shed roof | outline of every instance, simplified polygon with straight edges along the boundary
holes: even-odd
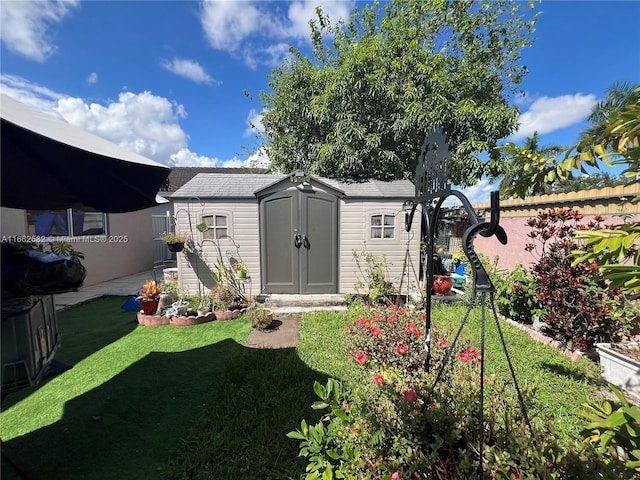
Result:
[[[257,192],[267,187],[289,178],[289,175],[275,174],[238,174],[200,173],[171,195],[171,199],[186,198],[255,198]],[[408,180],[400,180],[388,182],[376,180],[354,181],[343,181],[315,176],[311,178],[343,192],[346,197],[357,198],[406,198],[413,197],[415,193],[414,185]]]
[[[257,168],[251,169],[243,167],[236,168],[228,167],[173,167],[167,179],[161,187],[159,191],[166,192],[174,192],[187,183],[197,175],[203,173],[238,174],[246,175],[248,171],[258,174],[264,174],[270,171],[266,168]]]

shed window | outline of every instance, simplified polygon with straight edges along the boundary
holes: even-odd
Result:
[[[57,237],[61,236],[68,237],[106,235],[106,216],[104,213],[74,208],[75,209],[51,210],[27,210],[27,225],[29,236],[46,237]]]
[[[395,216],[391,214],[376,214],[371,216],[370,233],[372,239],[393,239],[395,234]]]
[[[203,222],[208,226],[208,230],[203,234],[203,239],[219,239],[224,238],[229,236],[228,221],[228,217],[225,215],[208,215],[203,217]]]

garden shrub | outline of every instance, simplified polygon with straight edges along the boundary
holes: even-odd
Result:
[[[543,312],[542,320],[545,324],[543,332],[573,350],[590,350],[599,342],[617,341],[622,333],[620,320],[614,313],[624,308],[624,299],[618,290],[608,290],[598,274],[598,263],[574,263],[571,251],[587,248],[577,242],[573,235],[577,230],[597,230],[603,227],[604,217],[596,216],[586,225],[579,223],[584,216],[575,209],[548,209],[526,222],[532,231],[528,234],[532,241],[526,245],[527,251],[538,253],[538,260],[532,265],[532,275],[537,286],[536,297]]]
[[[355,248],[351,251],[358,271],[358,281],[354,284],[354,288],[358,295],[364,295],[366,300],[375,303],[393,303],[396,291],[393,283],[388,280],[388,275],[387,262],[385,254],[376,255],[367,251],[365,245],[362,250],[358,252]]]
[[[527,268],[519,264],[510,273],[498,275],[497,279],[492,279],[496,290],[495,299],[498,311],[503,315],[515,321],[525,324],[533,324],[533,317],[539,308],[539,304],[536,295],[536,285],[531,274]]]
[[[484,396],[484,450],[480,455],[478,430],[481,354],[469,343],[459,344],[436,386],[434,382],[450,348],[451,332],[441,332],[433,328],[431,334],[431,368],[427,370],[424,364],[424,312],[391,308],[369,310],[347,327],[348,343],[346,355],[364,371],[361,380],[351,388],[331,379],[324,388],[317,383],[314,388],[320,400],[313,407],[328,411],[319,424],[310,426],[303,422],[300,429],[290,433],[290,437],[301,441],[300,455],[309,458],[306,479],[337,478],[386,480],[432,479],[445,480],[476,478],[481,461],[484,478],[501,479],[538,479],[626,478],[603,473],[593,478],[595,472],[606,472],[594,449],[580,449],[577,439],[572,445],[559,446],[548,419],[533,419],[534,435],[530,433],[512,386],[492,375],[483,379]]]

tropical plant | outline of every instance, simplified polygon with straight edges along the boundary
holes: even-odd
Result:
[[[620,405],[615,411],[610,402],[606,401],[601,403],[593,402],[583,404],[582,409],[577,411],[577,415],[591,421],[582,432],[585,443],[597,445],[599,452],[614,460],[623,462],[628,469],[640,472],[640,407],[631,405],[620,390],[612,385],[608,385],[619,401]]]
[[[510,146],[515,144],[507,144],[506,148],[502,146],[499,150],[505,159],[506,170],[503,174],[499,184],[499,190],[505,194],[510,186],[517,182],[519,178],[523,176],[525,172],[525,166],[516,150]],[[528,151],[545,158],[554,159],[566,150],[565,146],[558,145],[540,146],[539,141],[539,135],[537,131],[531,136],[526,138],[521,148]],[[534,186],[530,192],[531,195],[543,194],[548,192],[549,186],[545,184]]]
[[[162,287],[153,280],[149,280],[142,286],[141,293],[141,298],[149,299],[153,299],[157,298],[162,292]]]
[[[271,73],[268,92],[262,93],[265,148],[273,166],[283,171],[301,170],[330,177],[357,179],[372,178],[386,180],[413,177],[419,147],[430,129],[439,123],[447,133],[451,152],[452,181],[465,186],[502,162],[492,149],[498,140],[507,136],[517,128],[518,109],[507,100],[526,75],[526,67],[520,63],[521,50],[530,45],[536,19],[533,13],[533,3],[487,0],[453,2],[416,0],[393,0],[357,8],[346,22],[333,25],[319,8],[317,21],[311,22],[313,54],[311,59],[293,47],[286,62]],[[490,161],[482,161],[478,155],[483,151],[490,152]]]
[[[622,333],[620,319],[613,314],[624,307],[624,298],[615,289],[607,289],[597,274],[598,268],[597,263],[573,262],[572,251],[583,249],[574,236],[574,232],[584,230],[594,231],[602,228],[604,217],[596,216],[586,226],[580,223],[583,217],[581,213],[573,209],[550,209],[526,221],[531,230],[528,236],[532,241],[526,245],[527,250],[537,255],[537,260],[532,267],[532,275],[536,285],[536,297],[540,307],[544,324],[543,332],[573,349],[586,350],[592,349],[596,343],[614,341],[618,339]]]
[[[598,167],[602,164],[611,165],[625,165],[624,175],[629,179],[629,183],[636,183],[640,174],[640,85],[621,88],[619,84],[612,88],[603,102],[595,107],[590,118],[595,124],[583,135],[580,143],[567,151],[563,160],[548,159],[533,152],[513,146],[507,146],[524,166],[524,175],[508,189],[504,194],[524,198],[538,185],[565,180],[576,170],[586,173],[585,166]],[[640,223],[634,222],[611,227],[608,231],[581,233],[581,237],[587,240],[593,250],[589,252],[577,251],[573,254],[579,257],[576,261],[592,260],[598,264],[600,274],[625,293],[640,294],[640,257],[635,254],[634,262],[625,264],[611,263],[611,252],[618,252],[617,245],[626,236],[623,246],[627,249],[624,256],[634,256],[635,248],[626,246],[635,244],[640,237],[639,227]]]

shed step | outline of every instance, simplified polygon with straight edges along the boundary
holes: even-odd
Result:
[[[316,309],[320,309],[319,307],[342,307],[346,307],[345,297],[341,294],[318,294],[306,295],[284,294],[266,294],[258,296],[258,301],[263,302],[271,308],[286,307],[304,307],[311,310]]]

